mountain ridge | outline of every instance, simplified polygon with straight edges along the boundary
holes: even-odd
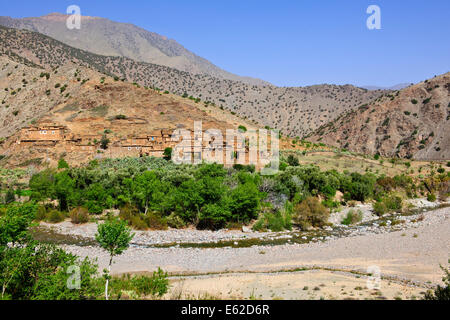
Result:
[[[33,63],[46,67],[56,67],[72,61],[88,66],[106,74],[116,76],[121,79],[125,79],[143,86],[162,89],[180,95],[197,99],[206,105],[216,105],[237,114],[241,117],[251,119],[264,126],[280,129],[289,136],[304,136],[336,117],[344,111],[356,108],[388,92],[382,91],[370,91],[349,85],[344,86],[332,85],[319,85],[307,87],[294,87],[256,86],[237,81],[220,79],[205,75],[193,74],[164,66],[136,61],[123,57],[102,56],[71,47],[61,42],[39,33],[23,30],[0,27],[0,52],[17,55],[25,58]]]
[[[381,97],[370,104],[364,105],[357,110],[350,111],[335,120],[320,128],[309,138],[313,141],[319,141],[337,147],[348,149],[352,151],[367,154],[378,154],[387,157],[411,158],[421,160],[450,160],[450,72],[443,74],[408,87],[387,96]]]
[[[101,55],[112,56],[124,56],[136,61],[152,63],[170,67],[195,74],[206,74],[220,78],[246,82],[250,84],[269,85],[267,81],[249,77],[235,75],[216,66],[209,61],[191,52],[174,40],[129,23],[116,22],[106,18],[82,16],[82,25],[80,30],[69,30],[66,26],[66,20],[69,15],[58,13],[52,13],[41,17],[16,18],[0,16],[0,25],[37,32],[51,37],[73,47]]]

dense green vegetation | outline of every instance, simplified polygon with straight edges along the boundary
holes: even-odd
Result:
[[[83,167],[70,168],[65,161],[60,161],[57,169],[48,169],[32,174],[28,184],[23,182],[24,172],[2,170],[0,183],[2,188],[0,210],[0,283],[2,299],[86,299],[158,297],[164,295],[168,289],[167,274],[160,270],[149,277],[142,276],[111,278],[107,269],[101,277],[94,261],[79,258],[53,245],[40,243],[32,239],[29,229],[35,221],[44,220],[58,222],[70,217],[73,223],[83,223],[100,218],[108,222],[99,225],[97,241],[109,253],[111,260],[126,249],[132,236],[128,226],[139,229],[195,226],[200,229],[235,228],[253,221],[253,229],[280,231],[294,226],[306,229],[325,226],[331,210],[356,201],[372,201],[377,214],[382,215],[388,212],[402,210],[403,200],[408,197],[427,196],[432,201],[437,193],[440,198],[447,197],[449,188],[449,175],[445,172],[433,172],[419,179],[404,175],[389,177],[368,172],[364,174],[333,170],[323,171],[312,165],[301,165],[291,157],[277,174],[263,177],[253,167],[237,165],[229,169],[217,164],[175,165],[168,159],[134,158],[94,161]],[[81,279],[81,290],[68,290],[67,283],[74,265],[80,269]],[[361,213],[351,211],[342,222],[350,225],[361,221]],[[434,295],[445,295],[447,291],[441,288]],[[120,218],[114,217],[114,210]]]
[[[32,203],[10,205],[7,210],[3,208],[0,212],[0,286],[1,294],[0,299],[55,300],[103,299],[103,289],[108,281],[111,281],[110,288],[110,296],[116,299],[121,297],[125,291],[133,293],[134,298],[145,297],[159,297],[165,294],[168,289],[167,274],[160,269],[151,276],[125,276],[121,278],[111,278],[108,273],[103,277],[99,277],[97,273],[98,266],[87,258],[83,260],[53,245],[40,243],[32,239],[29,230],[38,211],[38,206]],[[124,236],[119,237],[113,241],[109,241],[114,232],[105,231],[105,229],[111,231],[111,225],[118,225],[113,221],[99,225],[99,240],[102,247],[112,243],[117,244],[113,249],[113,255],[120,254],[126,247],[123,240]],[[76,270],[79,270],[79,277],[74,277]]]
[[[58,222],[70,216],[74,223],[83,223],[112,209],[120,210],[120,217],[136,229],[165,229],[169,227],[178,228],[193,225],[200,229],[217,229],[245,224],[260,219],[254,229],[290,229],[293,224],[303,228],[324,226],[330,210],[338,210],[341,204],[351,201],[376,201],[374,208],[377,214],[382,215],[388,212],[402,209],[402,198],[442,194],[439,190],[448,190],[449,175],[441,172],[417,181],[406,175],[400,175],[393,178],[368,172],[364,174],[345,172],[341,173],[335,170],[323,171],[312,165],[302,166],[292,157],[281,167],[282,171],[272,176],[262,176],[250,166],[237,165],[232,168],[225,168],[219,164],[176,165],[167,159],[148,158],[144,157],[96,161],[82,167],[68,168],[65,162],[60,161],[59,169],[46,169],[31,176],[27,190],[31,202],[39,204],[36,219]],[[11,203],[15,200],[10,187],[5,194],[5,202]],[[343,195],[336,201],[337,191]]]

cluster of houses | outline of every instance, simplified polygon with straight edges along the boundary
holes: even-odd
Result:
[[[237,139],[231,143],[222,138],[218,139],[213,138],[208,141],[204,141],[193,132],[189,131],[187,135],[178,136],[176,139],[172,139],[175,131],[163,129],[153,131],[147,134],[110,141],[106,149],[101,149],[101,141],[104,135],[80,135],[72,133],[66,126],[53,124],[51,125],[29,126],[21,129],[20,136],[17,143],[24,146],[37,146],[61,149],[68,153],[73,152],[77,152],[89,154],[96,154],[100,153],[105,157],[113,158],[146,156],[163,157],[166,148],[171,148],[182,158],[188,161],[198,159],[205,159],[205,155],[210,160],[215,160],[226,164],[232,162],[240,157],[243,162],[248,161],[249,157],[249,148],[244,141]]]

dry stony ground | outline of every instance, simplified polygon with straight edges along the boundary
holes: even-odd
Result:
[[[276,246],[255,246],[247,248],[211,248],[207,249],[191,248],[143,248],[133,247],[117,258],[112,271],[117,274],[150,272],[160,267],[177,276],[172,278],[172,290],[169,299],[179,295],[179,291],[197,298],[207,293],[222,298],[267,298],[300,299],[389,298],[413,299],[420,296],[427,288],[440,282],[443,274],[438,264],[446,265],[450,257],[450,207],[424,213],[425,218],[419,225],[388,233],[364,233],[359,235],[305,244],[291,244]],[[100,269],[106,266],[109,257],[98,247],[65,246],[70,251],[81,256],[97,257]],[[381,290],[366,290],[367,272],[369,266],[379,266],[383,278]]]

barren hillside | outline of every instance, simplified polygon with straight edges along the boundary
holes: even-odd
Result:
[[[145,86],[169,91],[174,94],[201,99],[202,103],[215,105],[231,111],[241,116],[252,120],[263,126],[280,129],[283,133],[293,136],[304,136],[321,126],[333,120],[343,112],[354,109],[373,100],[387,91],[370,91],[349,85],[342,86],[334,85],[320,85],[305,87],[284,88],[272,86],[261,86],[251,85],[241,82],[216,78],[206,75],[193,74],[175,69],[150,63],[137,62],[128,58],[120,57],[102,56],[74,48],[41,34],[27,31],[0,27],[0,52],[6,53],[10,56],[14,54],[27,59],[36,64],[47,68],[61,66],[71,61],[97,70],[101,72]]]
[[[319,141],[331,145],[349,149],[356,152],[375,154],[392,157],[394,156],[419,159],[434,160],[450,159],[450,73],[446,73],[378,99],[374,103],[363,106],[357,110],[350,112],[320,128],[310,139],[314,141]]]
[[[213,128],[222,130],[235,129],[242,125],[249,129],[254,128],[251,124],[217,108],[208,108],[187,99],[183,99],[129,83],[115,80],[96,71],[71,63],[51,69],[43,69],[12,60],[11,57],[0,56],[0,83],[2,104],[0,108],[0,153],[5,164],[16,166],[27,166],[31,164],[41,164],[44,158],[52,163],[63,156],[70,162],[80,163],[92,158],[92,147],[97,150],[104,135],[112,142],[148,135],[158,130],[172,130],[178,128],[184,128],[192,130],[194,121],[201,121],[204,129]],[[51,142],[40,141],[26,145],[20,144],[21,129],[28,126],[35,127],[50,126],[65,127],[65,135],[70,139],[78,141],[76,147],[85,146],[72,151]]]

